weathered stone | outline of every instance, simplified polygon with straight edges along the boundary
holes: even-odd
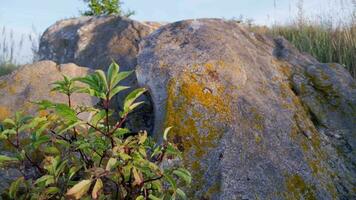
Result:
[[[174,126],[171,139],[179,143],[179,147],[184,151],[184,162],[193,174],[193,183],[189,190],[190,199],[353,199],[356,177],[355,160],[355,81],[340,66],[332,64],[321,64],[309,55],[299,53],[286,41],[248,32],[240,25],[235,22],[215,19],[203,19],[178,22],[161,27],[142,41],[138,61],[137,76],[140,84],[149,88],[154,103],[155,113],[155,136],[159,138],[165,126]],[[348,143],[347,150],[338,151],[338,147],[342,148]]]
[[[31,102],[43,100],[49,100],[55,102],[67,103],[67,97],[63,94],[51,92],[52,84],[55,81],[62,80],[63,78],[62,74],[66,75],[70,77],[84,76],[91,72],[89,69],[84,67],[80,67],[74,64],[68,64],[58,65],[52,61],[41,61],[33,64],[26,65],[6,76],[0,77],[0,101],[0,121],[18,111],[30,114],[34,114],[37,110],[37,106]],[[87,95],[83,94],[73,94],[72,99],[73,106],[78,104],[90,106],[96,104],[98,100]]]
[[[12,117],[16,111],[21,111],[26,114],[33,114],[37,113],[38,107],[32,102],[44,100],[48,100],[59,103],[68,103],[67,97],[63,94],[51,92],[52,87],[51,83],[63,79],[62,74],[72,77],[84,76],[90,72],[89,68],[80,67],[74,64],[70,64],[58,65],[51,61],[42,61],[30,65],[26,65],[20,68],[9,75],[0,77],[0,121],[8,117]],[[5,170],[0,170],[0,175],[1,179],[0,184],[0,191],[7,187],[15,178],[21,176],[20,170],[13,168]],[[95,98],[92,98],[84,94],[73,94],[71,99],[72,105],[85,105],[90,106],[94,105],[99,101]],[[1,154],[11,155],[11,152],[6,151],[0,143]],[[32,169],[27,169],[26,175],[31,176],[37,173]]]
[[[67,63],[71,62],[76,64],[94,69],[101,69],[106,70],[113,60],[119,63],[121,71],[126,71],[135,70],[137,62],[138,47],[140,41],[158,27],[158,23],[141,23],[124,17],[114,16],[99,16],[95,17],[82,17],[62,20],[57,22],[46,30],[40,41],[39,54],[40,59],[45,60],[52,60],[59,63]],[[142,129],[150,129],[154,126],[150,120],[152,117],[152,106],[148,97],[146,95],[143,99],[147,102],[140,111],[131,114],[130,118],[127,122],[127,126],[134,131],[138,131]],[[137,87],[137,80],[134,74],[120,83],[123,85],[130,86],[132,90],[126,90],[118,95],[115,105],[116,110],[121,110],[122,102],[125,96],[131,91]]]

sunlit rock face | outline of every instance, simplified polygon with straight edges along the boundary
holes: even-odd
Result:
[[[98,16],[94,17],[82,17],[62,20],[49,27],[42,36],[40,41],[39,54],[40,59],[51,60],[61,63],[67,63],[72,62],[79,65],[88,67],[92,69],[101,69],[106,70],[113,60],[117,62],[120,66],[120,70],[125,71],[135,70],[137,62],[138,46],[140,41],[146,36],[159,27],[159,23],[141,23],[124,17],[114,16]],[[144,96],[141,100],[145,100],[146,104],[142,106],[140,110],[132,114],[130,119],[127,122],[127,126],[134,131],[138,131],[142,129],[151,130],[153,126],[153,122],[149,119],[153,118],[152,113],[152,106],[148,96]],[[137,87],[137,80],[134,73],[120,84],[132,87],[118,95],[116,100],[112,106],[117,110],[121,110],[124,97],[131,91]]]
[[[170,139],[179,143],[180,148],[184,153],[184,164],[193,172],[193,183],[188,192],[191,199],[355,199],[354,189],[356,177],[355,163],[356,105],[356,86],[355,81],[342,66],[335,64],[322,64],[310,56],[299,52],[283,39],[269,37],[249,32],[235,22],[216,19],[200,19],[183,21],[165,25],[154,32],[141,42],[136,73],[140,85],[149,88],[154,103],[155,119],[155,137],[160,138],[164,127],[174,126]]]
[[[59,65],[52,61],[41,61],[32,64],[23,66],[9,75],[0,77],[0,121],[1,121],[9,117],[13,117],[16,111],[22,112],[29,115],[44,115],[43,111],[38,112],[38,107],[33,102],[44,100],[47,100],[58,103],[69,103],[66,95],[50,91],[53,87],[52,83],[63,79],[63,75],[70,77],[84,76],[92,72],[90,69],[84,67],[80,67],[74,64],[67,64]],[[22,175],[17,168],[12,168],[5,170],[0,170],[0,191],[2,191],[9,186],[11,182]],[[98,99],[89,97],[88,95],[80,94],[72,94],[71,101],[72,105],[80,105],[93,106],[98,103]],[[0,155],[12,155],[12,152],[6,150],[4,143],[0,144]],[[30,177],[37,176],[36,170],[30,168],[26,169],[26,177]],[[88,114],[83,114],[78,117],[87,118]]]
[[[67,103],[68,100],[66,95],[50,91],[53,87],[52,83],[63,79],[63,75],[70,77],[78,77],[86,75],[93,72],[93,71],[87,68],[78,66],[74,64],[65,64],[59,65],[52,61],[41,61],[29,65],[25,65],[7,76],[0,77],[0,101],[0,120],[13,115],[17,111],[21,111],[30,114],[35,114],[38,108],[33,102],[44,100],[47,100],[60,103]],[[83,105],[92,106],[99,102],[97,99],[84,94],[73,94],[72,99],[72,105]]]

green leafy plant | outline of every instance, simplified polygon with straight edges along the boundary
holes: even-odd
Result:
[[[167,140],[170,128],[167,128],[163,134],[163,142],[159,144],[155,143],[144,130],[134,135],[124,127],[124,123],[134,109],[143,103],[136,100],[147,90],[140,88],[132,91],[123,102],[123,110],[117,113],[110,109],[110,101],[118,93],[129,88],[118,84],[124,79],[129,76],[131,72],[119,72],[119,66],[112,62],[106,74],[101,69],[86,77],[70,78],[64,75],[63,80],[54,83],[53,91],[67,95],[67,104],[52,102],[45,100],[36,103],[39,108],[40,114],[34,117],[24,116],[18,111],[12,119],[5,119],[2,123],[0,138],[4,144],[12,150],[12,154],[0,155],[1,168],[16,167],[24,174],[13,182],[3,195],[4,198],[17,199],[127,199],[141,200],[148,199],[154,200],[177,199],[187,199],[181,187],[191,183],[191,174],[179,165],[181,154],[175,145]],[[80,105],[74,106],[71,98],[74,93],[82,93],[101,99],[102,108],[91,107]],[[27,175],[25,169],[31,169],[37,173],[33,175]],[[83,119],[78,116],[85,113],[90,115],[89,119]]]
[[[89,16],[108,15],[114,14],[117,15],[129,17],[135,14],[135,12],[133,11],[123,11],[121,7],[122,3],[120,0],[83,0],[87,3],[90,10],[84,12],[83,15]]]

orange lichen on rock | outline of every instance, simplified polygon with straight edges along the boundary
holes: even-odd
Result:
[[[9,112],[11,111],[7,110],[9,109],[3,106],[0,106],[0,119],[1,121],[10,116],[11,113]]]
[[[166,114],[165,127],[173,126],[175,137],[181,138],[182,143],[180,144],[183,149],[185,156],[183,156],[185,165],[192,170],[195,182],[194,187],[192,191],[203,187],[204,179],[204,170],[201,165],[201,159],[208,153],[210,149],[215,148],[218,143],[219,139],[224,132],[223,124],[228,122],[231,118],[230,110],[227,98],[223,92],[224,90],[222,86],[217,83],[216,89],[214,92],[205,90],[206,87],[203,80],[198,80],[199,77],[193,74],[188,73],[184,73],[179,81],[175,79],[171,79],[167,87],[167,97]]]
[[[295,175],[287,176],[286,181],[286,188],[285,199],[299,199],[312,200],[316,200],[315,193],[315,187],[305,182],[301,176],[296,174]]]

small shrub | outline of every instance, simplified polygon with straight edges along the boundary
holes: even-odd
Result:
[[[120,0],[83,0],[88,3],[88,6],[90,10],[84,12],[83,15],[89,16],[108,15],[114,14],[117,15],[129,17],[135,14],[133,13],[135,12],[131,11],[124,12],[121,7],[122,3],[121,4]]]
[[[6,62],[4,63],[0,63],[0,76],[6,75],[17,69],[19,66],[15,64],[11,63],[6,63]]]
[[[119,72],[119,66],[112,62],[106,74],[101,69],[86,77],[72,78],[65,76],[63,80],[54,83],[53,91],[66,95],[68,100],[66,104],[52,102],[45,100],[35,103],[39,106],[40,115],[32,117],[23,115],[18,111],[12,119],[5,119],[0,128],[0,139],[12,150],[12,154],[0,155],[0,167],[17,167],[24,175],[13,182],[9,188],[2,196],[6,199],[108,199],[132,199],[137,200],[152,199],[186,199],[185,194],[180,187],[191,183],[191,174],[172,160],[180,158],[181,154],[175,145],[166,140],[170,127],[164,131],[162,144],[156,144],[144,131],[134,134],[123,126],[130,113],[143,103],[135,101],[147,90],[140,88],[132,91],[123,102],[123,109],[119,114],[110,109],[110,100],[118,93],[129,88],[117,84],[122,80],[129,76],[131,72]],[[74,106],[71,100],[73,93],[84,93],[99,98],[102,104],[102,108],[88,107],[82,105]],[[89,120],[83,120],[77,116],[83,113],[87,113],[91,116]],[[35,175],[25,174],[28,169],[36,171]],[[84,83],[85,87],[76,85],[78,81]],[[168,162],[168,167],[162,167],[162,162]]]

